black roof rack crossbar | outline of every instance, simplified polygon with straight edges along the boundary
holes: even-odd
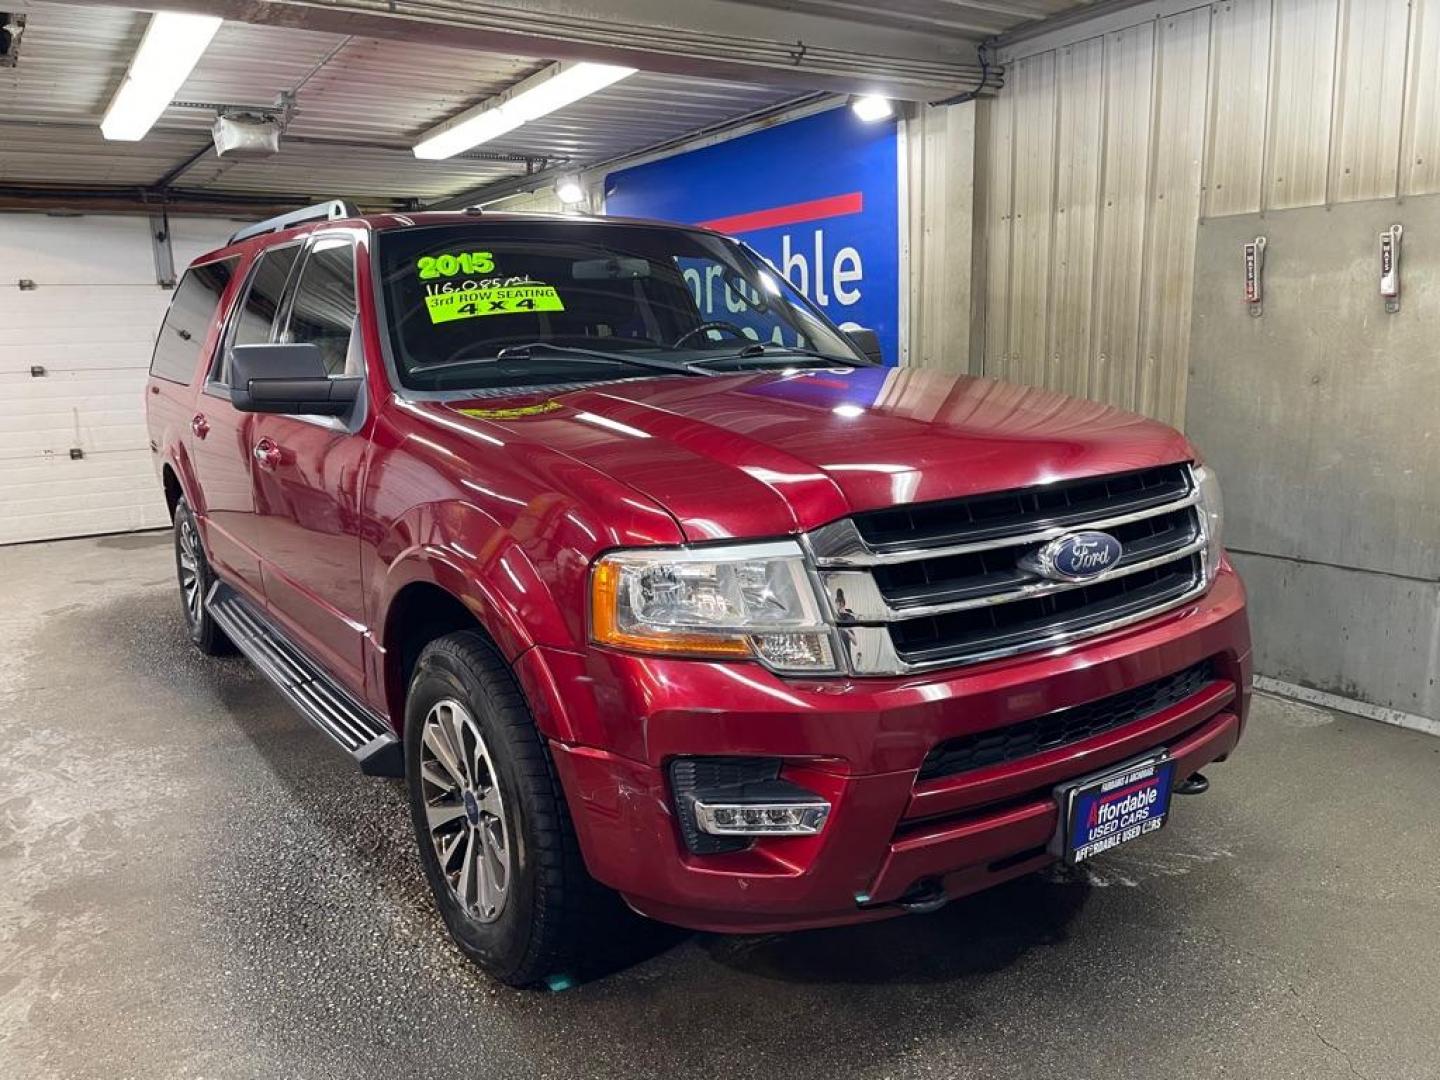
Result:
[[[308,222],[340,219],[360,216],[359,208],[344,200],[334,199],[270,218],[238,230],[230,239],[231,244],[256,236],[285,229]]]

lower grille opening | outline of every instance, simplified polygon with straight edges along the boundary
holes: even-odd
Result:
[[[921,782],[956,775],[1076,743],[1154,715],[1193,696],[1216,678],[1214,661],[1208,659],[1171,675],[1096,701],[1058,711],[998,729],[950,739],[933,747],[923,762],[917,778]]]
[[[894,835],[896,839],[912,838],[951,829],[958,824],[978,820],[993,819],[1010,811],[1032,806],[1041,801],[1055,806],[1054,792],[1055,784],[1046,784],[1017,795],[958,810],[942,812],[928,817],[908,819],[901,822]],[[1177,746],[1191,739],[1214,721],[1216,715],[1209,715],[1166,742],[1169,747]],[[988,865],[991,870],[1003,868],[1036,856],[1047,849],[1036,848],[1010,856],[1005,856]],[[1148,748],[1152,751],[1160,749],[1159,745]]]

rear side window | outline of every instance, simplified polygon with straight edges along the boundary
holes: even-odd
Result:
[[[311,250],[301,268],[283,340],[288,343],[317,345],[330,376],[359,374],[361,369],[357,329],[357,312],[353,247],[348,238],[320,239]]]
[[[222,297],[234,274],[239,258],[233,257],[193,267],[186,271],[176,290],[159,332],[150,369],[151,376],[188,385],[200,361],[200,353]]]
[[[300,250],[297,244],[269,249],[261,254],[251,273],[244,298],[233,321],[218,377],[219,381],[228,385],[229,349],[237,345],[264,344],[270,342],[273,328],[287,282]]]

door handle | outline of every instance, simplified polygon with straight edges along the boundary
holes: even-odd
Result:
[[[255,445],[253,451],[253,457],[262,469],[273,471],[279,467],[282,462],[282,451],[279,445],[267,436],[260,439]]]
[[[192,419],[190,423],[192,431],[197,438],[204,439],[207,435],[210,429],[207,419],[204,414],[197,413]]]

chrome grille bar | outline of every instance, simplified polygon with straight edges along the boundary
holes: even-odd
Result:
[[[951,602],[897,607],[891,605],[880,591],[873,576],[865,572],[847,571],[822,572],[821,577],[841,625],[897,621],[985,607],[1068,591],[1123,577],[1160,566],[1200,551],[1205,545],[1204,536],[1198,536],[1184,546],[1138,562],[1119,565],[1104,573],[1082,581],[1058,581],[1035,577],[1005,591]],[[841,594],[844,598],[844,606],[837,599]]]
[[[1193,488],[1181,499],[1120,515],[1093,517],[1055,525],[1027,533],[939,547],[884,551],[877,551],[866,542],[852,520],[847,518],[821,527],[806,535],[817,566],[823,568],[854,568],[905,563],[1004,548],[1038,545],[1081,528],[1100,531],[1174,512],[1197,504],[1199,495]]]
[[[943,517],[952,504],[922,504],[932,547],[919,535],[914,542],[889,539],[878,547],[868,543],[853,519],[842,519],[804,536],[851,672],[858,675],[898,674],[964,664],[1050,648],[1127,626],[1182,606],[1204,593],[1210,578],[1206,529],[1192,468],[1182,466],[1183,486],[1169,465],[1171,499],[1161,502],[1118,495],[1112,508],[1087,506],[1083,514],[1035,516],[1015,520],[1011,535],[990,535],[957,544]],[[1028,571],[1021,560],[1041,545],[1077,529],[1119,530],[1130,559],[1086,581],[1053,580]],[[1018,501],[1037,503],[1026,488]]]
[[[856,675],[898,675],[977,663],[1066,645],[1078,640],[1115,631],[1174,610],[1196,599],[1205,592],[1206,582],[1202,573],[1178,596],[1142,610],[1124,612],[1106,621],[1069,629],[1061,625],[1023,642],[1000,644],[955,655],[923,660],[910,660],[901,656],[886,626],[847,626],[842,633],[853,670]]]

